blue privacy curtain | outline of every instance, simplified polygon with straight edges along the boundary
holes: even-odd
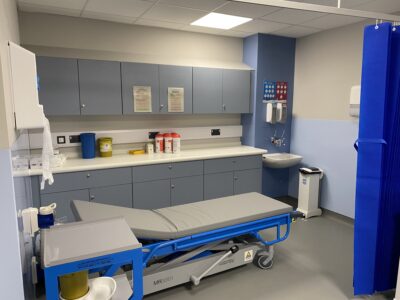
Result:
[[[364,35],[363,65],[362,70],[360,119],[358,145],[358,155],[356,197],[354,250],[354,291],[356,295],[371,294],[377,291],[384,291],[395,287],[400,251],[400,82],[400,27],[394,27],[388,23],[366,27]]]

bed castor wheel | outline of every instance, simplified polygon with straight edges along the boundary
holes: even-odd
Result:
[[[254,264],[261,269],[265,270],[270,269],[272,268],[273,264],[273,257],[269,256],[271,255],[263,254],[256,254],[256,256],[253,261]]]

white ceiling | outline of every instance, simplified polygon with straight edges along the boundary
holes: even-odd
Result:
[[[321,31],[358,22],[364,20],[360,18],[323,14],[325,13],[308,12],[251,4],[234,2],[227,0],[18,0],[18,6],[21,11],[38,12],[104,20],[116,22],[181,30],[239,37],[245,37],[257,33],[267,33],[290,37],[301,37]],[[223,30],[191,26],[190,23],[212,11],[253,18],[251,22],[247,23],[230,30]],[[400,0],[342,0],[342,7],[380,12],[391,13],[400,11]],[[299,2],[336,6],[337,0],[295,0]]]

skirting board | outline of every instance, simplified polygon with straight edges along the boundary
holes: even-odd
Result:
[[[144,129],[132,130],[99,131],[90,131],[96,134],[96,138],[105,137],[113,137],[113,144],[123,144],[147,142],[149,139],[149,132],[175,132],[181,134],[181,140],[219,139],[224,138],[238,138],[242,137],[242,125],[236,125],[234,126],[225,126],[203,127],[167,128]],[[75,147],[80,145],[80,143],[70,143],[69,138],[71,136],[78,135],[82,132],[53,132],[52,135],[53,145],[54,145],[60,148],[69,147]],[[30,133],[29,137],[30,149],[38,149],[42,148],[42,133]],[[57,144],[57,137],[61,136],[65,137],[65,144]],[[212,129],[220,129],[220,135],[211,135]]]

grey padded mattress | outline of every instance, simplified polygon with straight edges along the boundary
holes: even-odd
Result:
[[[256,193],[243,194],[170,207],[154,210],[146,210],[120,207],[84,201],[73,200],[73,208],[76,215],[81,221],[90,221],[121,216],[125,219],[137,238],[144,239],[155,239],[164,240],[173,239],[238,224],[287,213],[293,211],[292,207],[269,197]]]

